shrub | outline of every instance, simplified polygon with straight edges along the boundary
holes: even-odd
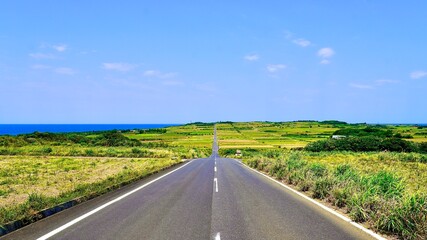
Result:
[[[322,140],[310,143],[303,149],[313,152],[328,151],[352,151],[356,152],[373,151],[380,151],[403,152],[415,152],[420,151],[418,146],[408,141],[402,139],[394,138],[384,138],[368,136],[361,137],[350,137],[339,139],[332,139]]]
[[[112,131],[111,132],[107,132],[98,136],[98,137],[94,139],[93,144],[99,146],[105,146],[109,147],[118,146],[129,146],[127,147],[141,146],[141,142],[138,142],[140,141],[134,139],[130,139],[126,137],[122,134],[118,132]]]
[[[85,152],[86,156],[94,156],[95,154],[95,152],[91,149],[86,149]]]
[[[361,128],[349,128],[339,129],[332,134],[336,135],[355,136],[361,137],[362,136],[366,136],[385,137],[393,137],[393,132],[390,130],[384,130],[380,128],[382,127],[377,127],[367,126],[369,127]]]
[[[46,147],[42,148],[40,152],[46,154],[48,154],[52,152],[53,151],[51,147]]]

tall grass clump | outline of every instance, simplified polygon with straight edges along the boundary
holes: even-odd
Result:
[[[397,234],[406,239],[426,239],[427,233],[427,196],[417,194],[410,196],[405,196],[400,203],[394,202],[384,205],[379,209],[378,214],[375,220],[375,226],[379,229],[387,232],[391,232]]]

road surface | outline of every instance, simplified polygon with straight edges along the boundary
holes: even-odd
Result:
[[[371,236],[299,196],[275,182],[247,168],[236,160],[219,157],[215,130],[212,155],[208,158],[194,160],[163,173],[155,175],[119,190],[97,198],[30,225],[3,237],[2,239],[163,239],[181,239],[190,240],[213,239],[217,240],[240,239],[340,239],[372,239]]]

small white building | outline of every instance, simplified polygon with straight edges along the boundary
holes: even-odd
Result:
[[[342,135],[332,135],[332,137],[330,138],[335,139],[340,139],[345,138],[348,136]]]

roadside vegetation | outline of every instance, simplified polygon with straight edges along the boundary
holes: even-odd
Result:
[[[322,122],[304,121],[302,122],[274,123],[222,123],[218,125],[218,137],[220,141],[220,155],[236,158],[241,158],[244,163],[294,187],[312,197],[318,199],[347,214],[352,219],[380,232],[393,235],[403,239],[427,239],[427,175],[426,128],[421,126],[384,126],[361,124],[349,124],[334,121]],[[340,136],[333,140],[332,135]]]

